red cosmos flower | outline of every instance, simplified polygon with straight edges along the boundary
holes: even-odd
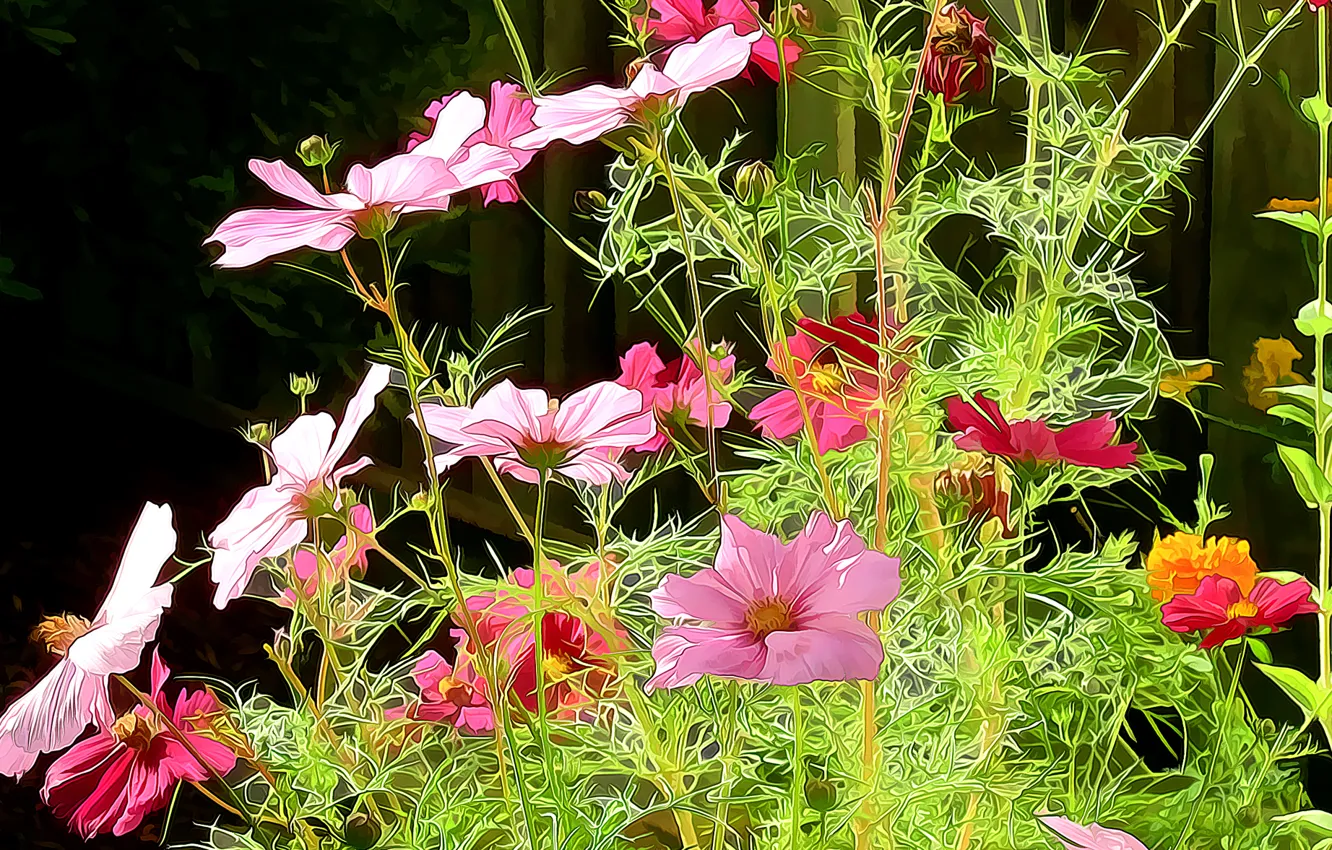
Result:
[[[1055,430],[1042,419],[1007,422],[996,402],[978,393],[974,397],[974,406],[961,398],[950,399],[947,410],[949,425],[958,432],[953,438],[958,447],[967,451],[980,451],[1020,461],[1049,462],[1063,461],[1073,465],[1109,469],[1126,467],[1135,463],[1136,442],[1120,445],[1111,445],[1117,426],[1108,414]]]
[[[965,9],[954,3],[948,3],[934,20],[926,48],[924,71],[924,82],[929,91],[942,95],[945,103],[955,103],[966,89],[981,92],[987,87],[996,44],[986,33],[986,21],[975,17]]]
[[[649,0],[649,14],[638,19],[636,23],[645,28],[652,37],[660,41],[672,43],[696,41],[714,29],[732,23],[738,36],[751,33],[760,28],[753,12],[757,0],[715,0],[710,10],[705,10],[703,0]],[[781,69],[779,65],[775,40],[765,33],[754,45],[751,60],[771,79],[778,80]],[[788,39],[784,44],[784,66],[788,69],[794,64],[802,51],[799,45]],[[793,3],[792,11],[800,21],[808,17],[803,7]]]
[[[1308,0],[1308,4],[1310,11],[1315,12],[1319,9],[1328,5],[1332,0]]]
[[[50,766],[41,795],[58,817],[67,818],[72,829],[86,840],[101,832],[122,836],[137,828],[146,816],[166,805],[180,780],[203,781],[211,774],[160,722],[155,714],[142,705],[119,717],[112,726],[76,744]],[[221,776],[233,769],[237,755],[222,744],[196,732],[209,726],[209,716],[221,711],[216,701],[207,691],[179,692],[174,705],[161,693],[170,671],[154,652],[151,697],[162,713],[171,719],[197,753]]]
[[[766,437],[782,439],[798,433],[805,427],[800,403],[803,399],[814,429],[819,453],[846,449],[869,436],[867,424],[879,397],[878,360],[879,332],[875,319],[856,313],[849,316],[836,317],[828,324],[806,318],[798,320],[796,332],[786,340],[791,356],[791,368],[800,399],[794,390],[783,390],[755,405],[749,414]],[[904,378],[909,367],[899,362],[893,365],[890,375],[894,386]],[[769,370],[781,374],[776,358],[769,358]],[[897,327],[889,326],[888,343],[892,343]]]
[[[1175,632],[1201,631],[1207,633],[1200,645],[1205,650],[1242,636],[1251,630],[1265,627],[1276,630],[1297,615],[1317,612],[1319,606],[1311,600],[1312,586],[1302,578],[1283,584],[1270,577],[1259,578],[1246,596],[1235,580],[1218,574],[1204,577],[1195,593],[1176,595],[1162,607],[1163,623]]]

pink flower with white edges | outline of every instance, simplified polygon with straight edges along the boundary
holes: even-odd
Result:
[[[746,34],[761,29],[754,14],[755,0],[717,0],[706,11],[702,0],[649,0],[649,15],[638,19],[637,23],[645,28],[651,37],[668,43],[689,42],[697,40],[718,27],[727,24],[733,25],[737,33]],[[785,63],[779,64],[776,41],[769,35],[763,32],[752,47],[752,61],[771,79],[778,80],[783,68],[790,69],[802,52],[799,45],[788,39],[784,44]],[[807,14],[799,4],[792,4],[791,11],[801,16]]]
[[[309,532],[308,512],[313,499],[329,493],[334,508],[338,506],[336,490],[345,477],[373,463],[365,456],[345,465],[339,465],[357,433],[373,411],[377,395],[388,385],[390,369],[386,364],[372,364],[362,384],[350,400],[340,426],[328,412],[301,415],[272,440],[268,451],[276,470],[270,483],[250,490],[209,536],[208,543],[214,550],[210,576],[217,586],[213,602],[219,609],[242,594],[261,558],[281,556],[305,540]]]
[[[1044,816],[1039,819],[1043,824],[1055,832],[1066,850],[1147,850],[1144,844],[1127,832],[1103,827],[1097,824],[1082,825],[1063,817],[1053,816]]]
[[[162,567],[175,551],[177,540],[170,507],[145,502],[122,555],[118,571],[105,601],[92,621],[70,615],[48,618],[34,632],[60,660],[35,686],[9,706],[0,719],[0,773],[17,777],[33,766],[39,754],[63,749],[73,743],[91,722],[108,729],[115,720],[109,697],[109,676],[135,670],[144,647],[155,638],[163,610],[171,604],[173,585],[155,583]]]
[[[712,376],[709,398],[708,381],[692,357],[681,356],[665,364],[658,355],[655,344],[642,342],[633,346],[620,358],[621,374],[616,382],[622,386],[637,389],[643,396],[644,409],[655,410],[664,421],[684,422],[706,428],[709,408],[713,427],[722,428],[728,424],[732,406],[722,398],[720,389],[730,381],[734,375],[735,357],[729,353],[723,358],[707,357]],[[646,442],[633,449],[640,452],[657,452],[670,443],[660,423],[657,432]]]
[[[41,795],[57,816],[68,820],[70,827],[85,840],[106,831],[120,837],[136,829],[146,816],[166,806],[181,779],[200,783],[210,778],[210,772],[146,706],[136,706],[107,728],[76,744],[50,766]],[[162,691],[170,672],[154,652],[150,696],[157,707],[172,722],[212,770],[223,776],[233,768],[238,756],[224,745],[196,731],[209,725],[209,717],[221,710],[214,697],[206,691],[187,692],[182,688],[173,704]]]
[[[789,543],[749,526],[736,516],[723,516],[721,543],[714,565],[687,578],[670,574],[650,596],[655,613],[676,623],[665,628],[652,649],[657,667],[648,687],[673,688],[692,685],[705,674],[782,685],[876,678],[885,655],[878,635],[858,617],[860,613],[883,610],[900,592],[899,560],[868,549],[847,520],[835,523],[824,513],[815,513],[801,533]]]
[[[761,37],[758,29],[746,35],[737,35],[734,26],[728,25],[713,30],[698,41],[675,48],[660,71],[650,63],[643,64],[625,89],[595,84],[565,94],[535,97],[536,110],[532,119],[538,129],[516,138],[512,143],[517,148],[539,149],[560,138],[575,145],[588,142],[616,129],[641,121],[645,109],[660,107],[679,108],[689,96],[739,75],[749,63],[753,44]]]
[[[481,143],[463,150],[463,141],[484,123],[484,104],[472,97],[480,108],[468,110],[462,100],[454,111],[459,121],[444,124],[412,154],[395,155],[369,168],[357,163],[348,168],[343,192],[323,193],[283,161],[250,160],[249,169],[272,190],[301,204],[302,208],[240,210],[232,213],[217,226],[204,243],[219,242],[226,248],[213,264],[225,268],[247,267],[277,255],[304,248],[327,252],[340,251],[356,234],[383,229],[401,214],[447,210],[452,196],[467,189],[505,179],[517,169],[516,161],[506,149]]]
[[[560,473],[571,479],[595,485],[628,480],[629,474],[612,456],[614,452],[643,443],[656,433],[656,422],[650,410],[644,412],[640,392],[609,382],[600,382],[570,396],[562,402],[550,398],[544,389],[520,390],[507,379],[484,393],[472,408],[423,404],[424,431],[445,448],[433,458],[437,470],[442,472],[466,457],[493,457],[497,470],[529,483],[538,483],[541,470]]]
[[[354,541],[350,543],[345,535],[338,540],[331,551],[326,554],[323,582],[326,587],[334,587],[349,579],[353,569],[364,570],[367,565],[367,552],[370,547],[370,538],[354,533]],[[311,599],[317,594],[320,582],[318,571],[319,558],[314,551],[303,547],[292,556],[291,570],[293,578],[292,585],[282,589],[280,594],[274,601],[280,606],[293,609],[298,603],[298,596],[293,587],[296,582],[300,582],[304,596]],[[349,518],[354,529],[367,535],[374,531],[374,518],[369,508],[361,503],[350,508]]]
[[[476,110],[478,103],[485,118],[484,125],[466,138],[453,157],[470,150],[475,147],[488,145],[507,151],[514,159],[513,172],[521,170],[529,164],[537,151],[514,148],[512,143],[518,136],[536,129],[531,119],[536,109],[535,103],[515,84],[496,81],[491,85],[488,115],[484,103],[468,92],[458,92],[432,102],[425,111],[425,117],[432,121],[432,135],[411,132],[406,147],[407,152],[417,155],[438,155],[432,152],[439,147],[446,149],[452,146],[458,133],[473,123]],[[521,197],[517,183],[511,173],[507,178],[481,186],[486,207],[493,202],[509,203],[518,201]]]

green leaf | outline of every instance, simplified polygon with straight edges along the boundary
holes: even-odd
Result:
[[[280,144],[279,139],[277,135],[257,114],[252,112],[252,119],[263,135],[273,144]]]
[[[1294,823],[1308,827],[1320,834],[1327,836],[1332,836],[1332,814],[1321,810],[1306,810],[1273,817],[1275,822]]]
[[[1302,307],[1295,319],[1294,324],[1299,331],[1307,336],[1317,338],[1332,333],[1332,302],[1325,301],[1321,302],[1315,299]]]
[[[1290,668],[1259,663],[1254,665],[1270,678],[1289,697],[1300,707],[1306,720],[1316,716],[1325,726],[1332,721],[1332,691],[1319,685],[1299,671]]]
[[[16,281],[4,278],[0,278],[0,294],[6,295],[24,300],[33,301],[42,299],[42,293],[38,290],[26,284]]]
[[[1314,427],[1313,415],[1307,410],[1296,405],[1288,404],[1278,404],[1269,408],[1266,412],[1270,415],[1303,425],[1312,431]]]
[[[1318,218],[1309,211],[1292,212],[1280,210],[1270,210],[1257,213],[1257,217],[1270,219],[1309,233],[1316,236],[1320,234]]]
[[[1273,657],[1270,649],[1265,642],[1252,637],[1248,637],[1246,642],[1250,650],[1259,662],[1270,665],[1273,661]]]
[[[1311,122],[1320,125],[1332,124],[1332,108],[1319,96],[1312,96],[1302,100],[1300,105],[1301,111]]]
[[[1264,20],[1268,27],[1274,27],[1279,22],[1283,15],[1282,9],[1264,9],[1263,14]]]
[[[51,28],[39,27],[28,27],[28,32],[44,40],[59,44],[68,44],[75,43],[76,39],[72,34],[61,30]]]
[[[1297,491],[1310,509],[1322,505],[1332,504],[1332,486],[1328,482],[1312,456],[1304,450],[1278,443],[1276,448],[1282,460],[1293,479]]]

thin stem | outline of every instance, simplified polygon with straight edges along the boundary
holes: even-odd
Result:
[[[535,530],[532,543],[534,580],[533,584],[534,606],[533,630],[534,642],[534,678],[536,691],[537,723],[543,764],[550,792],[554,795],[563,810],[564,790],[556,771],[555,755],[551,746],[546,688],[544,621],[546,602],[544,582],[543,546],[548,502],[549,470],[543,467],[539,472]]]
[[[802,692],[800,686],[792,686],[790,690],[793,738],[791,802],[790,823],[790,850],[797,850],[803,813],[805,774],[804,765],[804,717],[802,707]]]
[[[1200,788],[1192,803],[1188,817],[1174,850],[1183,850],[1211,780],[1219,758],[1214,750]],[[1239,643],[1239,653],[1234,665],[1231,679],[1225,699],[1216,709],[1217,713],[1230,711],[1230,707],[1234,699],[1246,655],[1247,643],[1242,640]],[[1224,646],[1218,648],[1218,652],[1224,660]]]
[[[514,520],[520,532],[529,545],[533,543],[533,535],[524,517],[517,507],[509,493],[490,458],[480,458],[482,465],[488,474]]]
[[[1326,121],[1319,121],[1318,197],[1319,239],[1317,278],[1317,315],[1320,319],[1314,335],[1315,349],[1314,387],[1315,421],[1315,450],[1318,466],[1326,475],[1328,471],[1328,457],[1325,420],[1328,414],[1324,397],[1326,378],[1326,334],[1322,317],[1326,315],[1327,304],[1328,260],[1326,225],[1328,218],[1328,174],[1329,126]],[[1332,506],[1319,504],[1319,613],[1319,683],[1325,687],[1332,683],[1332,609],[1327,598],[1329,583],[1329,516]],[[1326,110],[1327,101],[1328,8],[1322,5],[1317,12],[1319,97]]]
[[[946,0],[935,0],[931,16],[927,24],[925,38],[904,109],[900,126],[893,146],[891,166],[884,178],[883,189],[883,206],[885,213],[896,201],[896,184],[905,140],[928,58],[928,47],[934,24]]]
[[[494,5],[498,16],[519,66],[520,75],[527,93],[534,96],[540,94],[527,55],[516,27],[504,0],[494,0]]]
[[[730,762],[734,757],[733,749],[735,744],[738,718],[739,696],[739,686],[735,681],[726,680],[726,688],[729,692],[730,699],[721,741],[721,790],[717,820],[713,827],[713,850],[724,850],[729,808],[729,798],[734,780],[730,766]]]
[[[724,514],[726,508],[719,475],[717,437],[713,414],[713,398],[720,400],[719,390],[715,386],[716,377],[708,362],[710,349],[707,341],[700,287],[689,233],[684,220],[680,195],[666,143],[665,129],[657,131],[657,160],[669,190],[686,266],[686,274],[692,306],[695,315],[694,336],[699,347],[700,368],[704,378],[706,409],[705,427],[710,485],[710,498]],[[684,356],[693,356],[687,349]]]

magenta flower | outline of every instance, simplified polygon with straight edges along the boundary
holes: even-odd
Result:
[[[443,471],[466,457],[494,457],[497,469],[527,483],[538,483],[541,470],[558,472],[574,480],[603,486],[613,480],[627,481],[629,474],[611,455],[614,451],[642,444],[656,433],[656,422],[650,410],[644,411],[640,392],[603,381],[571,395],[561,403],[541,389],[520,390],[507,379],[486,392],[472,408],[423,404],[425,432],[448,448],[433,457],[437,470]]]
[[[211,774],[146,706],[138,706],[95,735],[78,743],[53,763],[48,772],[42,792],[43,800],[85,840],[105,831],[120,837],[137,828],[146,816],[166,806],[180,780],[202,782]],[[151,697],[156,706],[176,727],[214,771],[223,776],[234,767],[237,757],[228,747],[196,731],[209,725],[208,718],[221,710],[208,691],[180,692],[173,705],[161,691],[170,672],[154,652]]]
[[[1112,444],[1117,425],[1108,414],[1059,429],[1053,428],[1041,419],[1007,422],[996,402],[976,393],[973,405],[958,397],[948,401],[947,411],[950,428],[959,432],[952,437],[957,446],[966,451],[978,451],[1022,462],[1050,463],[1063,461],[1073,465],[1106,469],[1123,468],[1136,463],[1136,442],[1118,445]]]
[[[475,672],[466,648],[466,634],[460,630],[453,630],[452,635],[457,643],[458,663],[453,666],[437,652],[432,649],[423,654],[414,665],[411,675],[420,692],[419,700],[407,707],[385,711],[387,719],[406,717],[418,721],[449,723],[460,730],[475,734],[493,731],[495,727],[494,714],[486,695],[487,683]]]
[[[718,27],[729,24],[740,34],[747,34],[761,29],[749,3],[744,0],[716,0],[710,10],[705,10],[702,0],[649,0],[649,15],[638,19],[637,23],[645,28],[653,38],[672,44],[697,41]],[[789,39],[784,43],[785,62],[779,64],[775,39],[763,32],[752,48],[752,61],[771,79],[778,80],[783,68],[789,69],[799,57],[802,48]],[[799,15],[805,14],[800,4],[793,4],[792,11]]]
[[[1297,615],[1318,612],[1318,605],[1312,601],[1312,586],[1302,578],[1284,584],[1271,577],[1258,578],[1249,594],[1245,594],[1237,582],[1230,577],[1214,574],[1204,577],[1193,594],[1176,594],[1162,606],[1163,623],[1175,632],[1199,631],[1206,634],[1199,648],[1207,649],[1240,637],[1253,629],[1266,628],[1277,630]]]
[[[711,405],[708,404],[708,381],[691,356],[683,356],[664,364],[657,353],[655,344],[642,342],[633,346],[620,358],[621,374],[616,383],[637,390],[642,394],[644,410],[654,410],[660,419],[657,432],[646,442],[633,448],[641,452],[657,452],[670,443],[662,423],[691,424],[706,428],[710,408],[712,424],[715,428],[726,427],[732,406],[722,398],[720,389],[733,378],[736,357],[728,353],[724,358],[707,357],[712,376]]]
[[[370,538],[356,534],[353,542],[349,544],[347,536],[340,537],[331,552],[326,553],[326,565],[322,579],[326,587],[334,587],[349,579],[353,570],[364,570],[367,565],[367,553],[370,546]],[[302,548],[293,555],[291,567],[294,579],[292,585],[299,581],[305,598],[312,598],[317,594],[320,582],[318,571],[319,558],[314,551]],[[374,518],[369,508],[361,503],[350,508],[349,517],[354,528],[368,535],[374,531]],[[296,591],[290,586],[283,589],[275,601],[280,607],[295,608],[299,600]]]
[[[816,512],[796,539],[784,544],[775,536],[753,529],[736,516],[724,516],[716,565],[687,578],[670,574],[650,596],[655,612],[678,623],[665,628],[652,649],[657,667],[648,687],[671,688],[692,685],[705,674],[785,685],[876,678],[885,655],[878,635],[857,617],[861,612],[882,610],[899,594],[899,560],[868,549],[847,520],[835,523],[825,514]]]
[[[267,258],[302,248],[324,251],[340,251],[354,235],[372,236],[391,227],[399,215],[413,212],[447,210],[452,195],[473,187],[502,180],[518,169],[515,160],[505,149],[479,143],[463,151],[462,142],[484,122],[484,105],[469,95],[480,107],[479,115],[462,100],[450,113],[457,112],[458,123],[437,125],[436,133],[411,153],[391,157],[370,168],[354,163],[347,172],[344,191],[329,194],[319,191],[296,171],[281,161],[250,160],[249,169],[272,190],[304,205],[295,209],[249,209],[234,212],[221,222],[204,243],[221,242],[226,250],[213,261],[216,266],[228,268],[248,267]]]
[[[679,108],[689,96],[740,74],[749,62],[753,43],[761,36],[759,31],[737,36],[734,26],[727,25],[713,30],[696,42],[679,46],[671,54],[661,70],[649,63],[643,64],[625,89],[596,84],[564,94],[533,98],[537,109],[531,119],[538,128],[513,140],[514,147],[529,149],[541,148],[560,138],[576,145],[588,142],[616,129],[645,120],[647,111],[663,107]]]
[[[529,164],[536,152],[513,147],[513,142],[517,137],[535,129],[532,118],[537,106],[516,84],[494,81],[491,86],[489,112],[483,127],[467,137],[453,157],[479,146],[489,145],[508,152],[514,160],[514,172],[521,170]],[[432,102],[425,111],[425,117],[433,122],[431,136],[414,132],[409,136],[406,151],[419,155],[430,152],[435,145],[449,148],[460,127],[471,126],[459,113],[459,105],[464,103],[471,114],[475,113],[473,102],[480,104],[483,116],[486,106],[477,98],[465,92],[458,92]],[[511,173],[507,178],[481,186],[485,205],[495,202],[509,203],[518,201],[521,197],[516,180]],[[445,132],[451,141],[443,145]]]
[[[1082,825],[1063,817],[1053,816],[1045,816],[1038,818],[1042,823],[1056,833],[1066,850],[1147,850],[1144,844],[1126,832],[1108,828],[1096,824]]]
[[[176,539],[170,506],[145,502],[122,555],[115,579],[103,604],[92,621],[72,615],[48,617],[33,632],[60,660],[37,684],[9,706],[0,719],[0,774],[18,777],[32,767],[40,753],[57,751],[72,744],[91,722],[107,730],[115,720],[109,697],[108,682],[110,675],[130,672],[138,666],[143,648],[155,638],[163,610],[172,603],[173,585],[155,583],[160,569],[175,551]]]
[[[375,398],[388,384],[390,369],[384,364],[374,364],[348,405],[341,426],[326,412],[299,416],[272,440],[269,452],[276,470],[270,482],[247,492],[209,537],[209,544],[214,550],[210,576],[217,586],[213,602],[219,609],[242,594],[261,558],[283,555],[306,539],[313,504],[323,497],[334,510],[339,506],[337,488],[345,477],[371,464],[365,456],[351,463],[338,466],[358,431],[373,411]]]

